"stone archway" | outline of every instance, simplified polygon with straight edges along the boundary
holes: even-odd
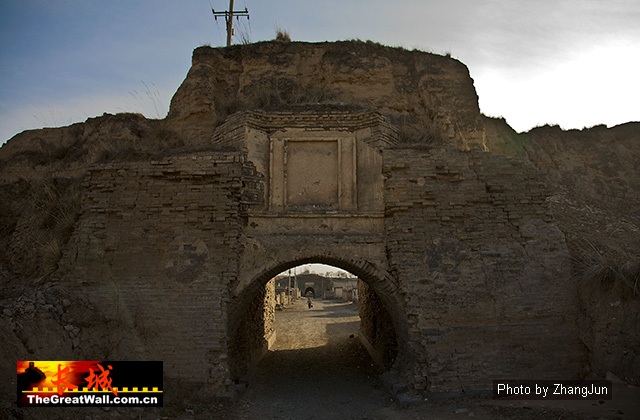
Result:
[[[239,381],[261,358],[270,346],[271,333],[266,326],[271,322],[268,318],[270,312],[265,309],[265,301],[268,297],[269,292],[266,288],[267,283],[277,274],[299,265],[310,263],[320,263],[330,265],[348,271],[358,277],[360,283],[366,285],[365,304],[375,305],[375,308],[360,310],[361,324],[366,325],[366,329],[361,329],[359,337],[374,361],[386,369],[401,367],[403,361],[412,359],[406,353],[408,348],[407,337],[407,321],[402,309],[401,302],[395,293],[390,274],[367,261],[344,260],[319,256],[300,259],[277,264],[256,276],[253,280],[234,300],[229,310],[228,336],[229,340],[229,366],[232,380]],[[370,336],[371,328],[378,326],[384,324],[384,329],[392,332],[384,339]]]
[[[278,273],[304,263],[323,263],[349,271],[371,286],[389,312],[399,339],[406,337],[406,318],[401,314],[403,305],[397,290],[398,281],[389,274],[384,233],[384,201],[383,150],[396,141],[397,130],[378,112],[351,112],[346,109],[334,109],[330,112],[315,108],[312,112],[246,112],[231,118],[218,132],[216,138],[234,144],[244,152],[253,169],[245,172],[243,202],[246,218],[241,232],[238,274],[230,287],[230,302],[227,310],[229,368],[234,379],[240,377],[249,365],[259,358],[267,345],[264,335],[264,316],[260,308],[266,297],[265,284]]]
[[[312,287],[307,287],[302,295],[304,297],[316,298],[315,297],[315,289]]]

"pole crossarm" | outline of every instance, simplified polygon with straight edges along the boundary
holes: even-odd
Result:
[[[213,8],[212,11],[215,19],[217,20],[218,16],[219,17],[225,16],[225,21],[228,20],[230,15],[239,19],[239,17],[247,17],[249,20],[249,13],[247,9],[245,7],[245,10],[241,11],[234,11],[230,12],[225,10],[226,11],[220,11],[216,12]]]
[[[231,39],[234,32],[233,27],[233,19],[235,16],[238,21],[240,17],[245,17],[249,20],[249,13],[247,9],[243,10],[235,11],[233,9],[233,5],[234,1],[230,0],[229,9],[225,11],[220,11],[216,12],[213,8],[211,9],[215,19],[217,22],[217,18],[224,16],[226,25],[227,35],[227,46],[231,46]]]

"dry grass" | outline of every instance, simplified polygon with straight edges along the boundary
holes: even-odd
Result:
[[[593,296],[614,294],[623,299],[640,298],[640,220],[637,216],[637,200],[621,200],[614,197],[603,197],[597,202],[585,198],[588,194],[583,192],[585,186],[576,183],[556,187],[556,194],[548,200],[550,207],[559,226],[564,233],[571,257],[574,276],[579,279],[580,287],[586,292],[593,292]],[[585,177],[582,184],[589,184],[589,179]]]
[[[63,253],[63,248],[71,237],[80,212],[80,189],[77,183],[67,180],[50,180],[42,181],[40,193],[34,201],[35,206],[43,219],[44,240],[39,245],[39,253],[41,257],[41,274],[49,274],[57,270],[59,261]]]
[[[166,117],[168,110],[168,108],[165,101],[156,85],[152,82],[148,84],[144,81],[140,81],[144,88],[140,93],[137,90],[129,91],[129,94],[134,102],[133,107],[142,110],[139,114],[149,114],[148,118],[157,119],[162,119]]]
[[[52,273],[57,270],[59,261],[62,256],[62,250],[58,238],[54,237],[47,242],[41,246],[42,262],[42,270],[43,274],[48,274]]]
[[[253,104],[253,107],[266,110],[279,110],[294,105],[316,104],[323,103],[332,102],[334,96],[331,90],[325,86],[317,86],[301,85],[290,79],[282,78],[283,79],[264,80],[254,85],[247,89],[248,96],[244,104],[235,104],[235,108],[239,109],[246,108],[249,104]],[[227,112],[231,113],[232,109]]]
[[[624,298],[635,298],[640,297],[640,258],[633,252],[634,248],[631,244],[613,244],[597,245],[584,238],[578,241],[573,240],[571,245],[575,270],[585,284],[602,288],[606,290],[613,290],[617,292]]]
[[[288,30],[284,29],[278,27],[277,29],[276,27],[276,36],[275,40],[277,41],[284,42],[291,42],[291,38],[289,33]]]
[[[445,144],[449,141],[448,140],[444,127],[434,121],[433,123],[426,126],[419,126],[404,124],[400,125],[401,129],[400,129],[398,145],[399,147],[420,148],[430,148]]]

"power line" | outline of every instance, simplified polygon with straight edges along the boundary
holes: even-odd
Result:
[[[229,10],[225,11],[217,12],[212,8],[212,12],[216,21],[218,17],[224,16],[226,24],[227,36],[227,47],[231,46],[232,40],[232,35],[234,34],[233,23],[233,19],[235,16],[238,21],[240,17],[246,17],[249,21],[249,13],[246,7],[244,11],[233,11],[234,0],[230,0]]]

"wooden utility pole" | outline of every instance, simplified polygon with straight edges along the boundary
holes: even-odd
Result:
[[[249,13],[246,7],[244,11],[234,11],[234,0],[230,0],[229,10],[220,12],[216,12],[212,7],[212,11],[216,21],[219,16],[223,16],[225,17],[227,36],[227,47],[232,45],[232,36],[234,31],[233,26],[233,21],[234,15],[238,21],[240,17],[247,17],[249,20]]]

